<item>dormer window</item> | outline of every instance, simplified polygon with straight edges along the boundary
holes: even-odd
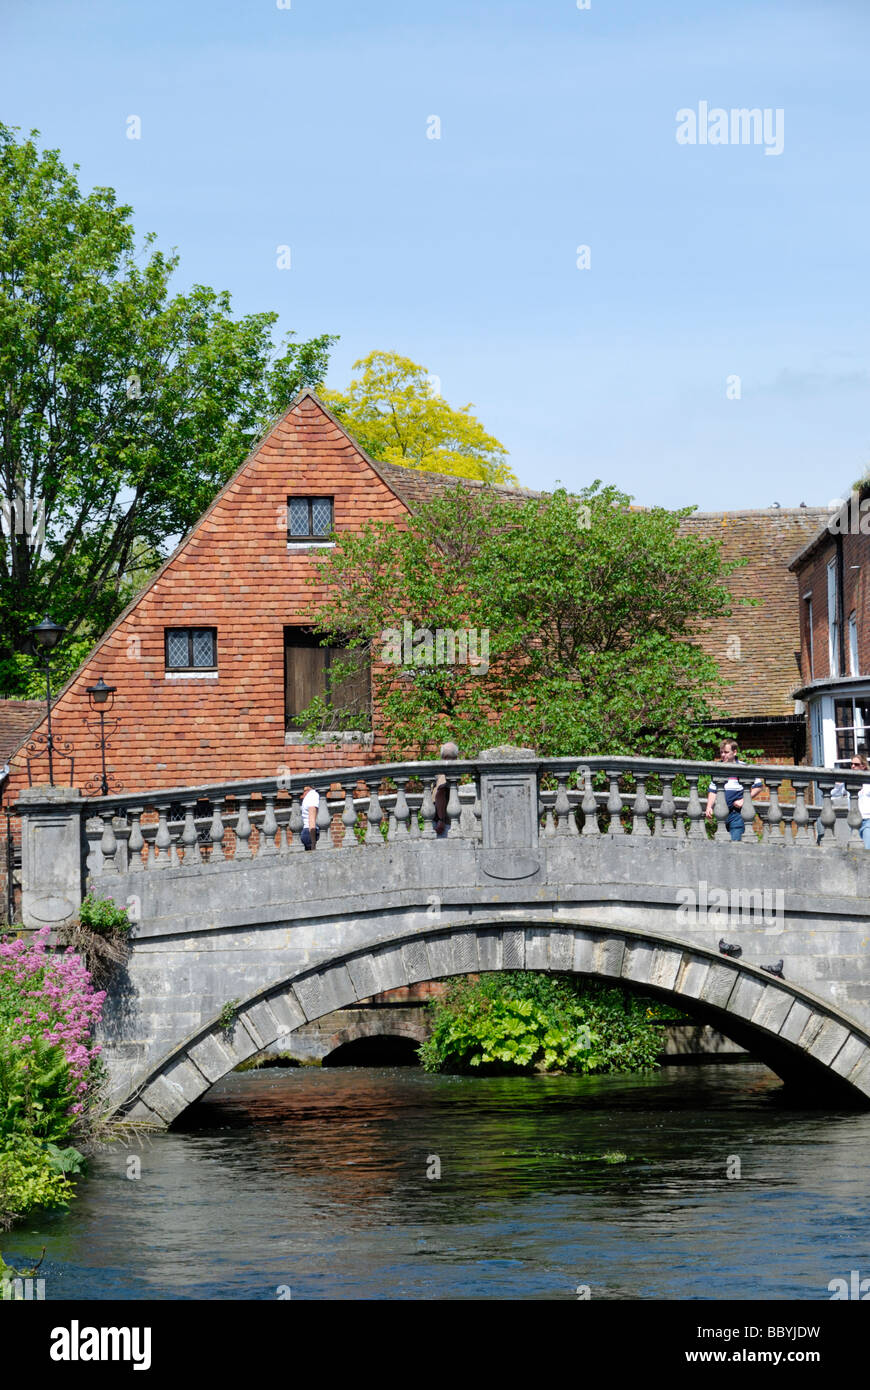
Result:
[[[334,529],[334,497],[295,497],[288,497],[287,513],[288,517],[288,543],[328,543],[328,539]]]

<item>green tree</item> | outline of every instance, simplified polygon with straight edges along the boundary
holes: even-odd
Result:
[[[100,186],[85,194],[57,150],[38,150],[35,137],[18,140],[14,130],[0,124],[0,504],[4,510],[0,551],[0,688],[9,694],[41,693],[22,654],[26,630],[48,610],[71,630],[54,666],[59,677],[66,676],[160,562],[167,540],[187,532],[274,417],[301,386],[322,383],[334,337],[327,335],[276,349],[271,338],[277,313],[233,316],[229,294],[196,284],[184,293],[169,293],[179,257],[159,251],[151,234],[137,247],[129,206],[117,205],[113,190]]]
[[[634,509],[627,494],[596,482],[575,497],[562,489],[539,498],[512,498],[491,490],[450,486],[410,518],[405,531],[386,523],[372,523],[356,535],[338,535],[335,549],[319,563],[330,596],[320,614],[321,631],[366,649],[374,660],[373,691],[391,755],[420,754],[447,737],[456,739],[465,756],[500,742],[524,743],[547,757],[597,753],[708,757],[718,732],[700,728],[723,684],[716,663],[695,642],[706,621],[731,613],[727,576],[734,567],[722,561],[718,542],[679,534],[680,520],[692,510]],[[431,633],[471,629],[468,664],[449,660],[450,646],[444,641],[441,663]],[[414,638],[410,653],[394,641],[407,623]]]
[[[453,409],[433,388],[426,368],[394,353],[375,351],[354,363],[354,369],[362,374],[353,378],[346,392],[326,391],[322,397],[372,458],[401,465],[495,483],[516,483],[516,477],[505,461],[508,453],[471,413],[471,405]]]

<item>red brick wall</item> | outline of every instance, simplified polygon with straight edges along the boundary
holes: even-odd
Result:
[[[844,628],[846,666],[840,674],[849,676],[848,623],[849,614],[855,610],[857,619],[859,674],[870,674],[870,624],[868,620],[870,537],[844,530],[843,543]],[[832,535],[823,540],[796,571],[799,598],[803,609],[806,594],[811,594],[813,613],[812,653],[814,679],[819,680],[830,675],[829,661],[827,591],[827,565],[836,557],[836,536]],[[809,682],[810,678],[809,639],[806,622],[802,622],[801,661],[802,680]]]
[[[84,668],[59,697],[53,716],[54,736],[75,743],[75,785],[82,786],[99,768],[99,754],[82,722],[89,709],[85,688],[100,676],[118,688],[114,712],[122,721],[106,755],[109,770],[130,790],[278,775],[278,769],[359,765],[371,759],[369,748],[289,747],[284,742],[284,626],[308,622],[324,591],[305,583],[322,551],[288,551],[284,512],[288,495],[333,495],[336,528],[359,528],[367,518],[400,522],[408,510],[311,398],[303,398],[258,448],[246,467],[230,482],[184,544],[134,606],[115,625]],[[164,626],[216,626],[219,678],[164,678]],[[15,757],[10,778],[10,799],[27,784],[21,755]]]

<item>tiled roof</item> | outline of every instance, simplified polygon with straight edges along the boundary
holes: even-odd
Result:
[[[13,751],[18,748],[45,712],[45,705],[42,700],[0,700],[0,768],[6,763]]]
[[[501,484],[486,484],[478,480],[437,473],[430,471],[372,460],[373,465],[381,477],[411,510],[423,505],[430,501],[447,487],[460,485],[471,490],[488,487],[499,496],[522,501],[543,495],[537,491]]]
[[[798,591],[796,579],[787,567],[794,553],[810,539],[830,514],[823,506],[693,514],[680,523],[684,533],[721,540],[724,560],[746,559],[749,563],[732,573],[727,583],[734,599],[755,598],[762,600],[757,608],[734,604],[732,616],[709,623],[700,638],[702,648],[716,659],[724,676],[732,682],[722,708],[735,717],[792,715],[794,711],[792,692],[800,680],[799,658],[800,644]]]

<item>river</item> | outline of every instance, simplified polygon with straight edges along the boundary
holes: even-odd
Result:
[[[870,1276],[870,1114],[789,1108],[778,1080],[760,1064],[733,1063],[665,1069],[647,1076],[482,1078],[435,1077],[411,1068],[273,1069],[231,1074],[185,1116],[183,1128],[115,1145],[95,1155],[69,1212],[41,1216],[0,1237],[2,1252],[16,1263],[45,1246],[45,1299],[574,1299],[585,1296],[608,1299],[829,1299],[828,1282],[857,1268]]]

